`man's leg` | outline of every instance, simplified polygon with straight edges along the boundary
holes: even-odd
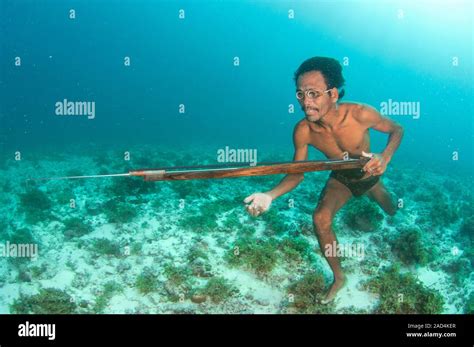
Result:
[[[316,209],[313,215],[313,219],[316,235],[317,235],[321,251],[326,258],[334,276],[334,281],[323,302],[327,303],[333,300],[338,292],[345,284],[345,277],[341,267],[339,258],[336,256],[326,256],[325,251],[328,244],[332,248],[337,242],[335,235],[332,229],[332,222],[336,213],[352,196],[351,191],[344,185],[333,178],[329,178],[322,192]],[[338,251],[335,248],[334,252]]]
[[[376,201],[379,206],[384,210],[384,212],[391,216],[394,216],[397,210],[397,207],[392,198],[391,194],[387,190],[383,184],[381,179],[365,194],[372,200]]]

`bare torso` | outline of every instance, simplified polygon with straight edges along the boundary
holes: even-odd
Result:
[[[351,158],[357,158],[361,156],[363,151],[370,153],[370,146],[369,129],[363,124],[356,119],[357,112],[361,110],[361,105],[353,103],[342,103],[338,105],[337,121],[332,129],[322,127],[305,119],[301,120],[298,124],[297,136],[302,136],[301,140],[321,151],[328,159],[342,159],[347,155]]]

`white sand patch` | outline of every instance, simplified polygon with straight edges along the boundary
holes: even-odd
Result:
[[[184,240],[184,236],[178,237],[173,236],[163,239],[157,240],[159,252],[161,254],[165,257],[173,257],[171,258],[183,257],[183,261],[185,252],[189,249],[190,245],[190,240]],[[187,237],[192,238],[192,234]]]
[[[228,268],[222,272],[222,276],[231,281],[240,291],[243,296],[250,296],[255,300],[254,313],[275,313],[284,297],[285,296],[283,292],[260,280],[254,275],[248,272],[238,269]]]
[[[445,273],[441,271],[433,271],[426,267],[422,267],[417,270],[417,274],[416,275],[421,282],[425,285],[431,288],[434,288],[438,290],[442,289],[443,285],[447,277]]]
[[[87,239],[91,239],[102,238],[111,239],[111,240],[115,238],[114,233],[116,229],[115,225],[111,223],[107,223],[109,224],[104,224],[97,227],[91,232],[87,235],[86,235],[81,238],[85,240]]]
[[[203,241],[207,244],[208,248],[207,254],[209,258],[211,265],[222,262],[229,249],[227,248],[220,247],[217,243],[217,242],[216,238],[210,235],[206,235],[208,236],[203,237]]]
[[[426,267],[418,268],[416,275],[423,284],[429,288],[438,291],[442,295],[445,300],[444,309],[443,313],[448,314],[457,314],[461,313],[455,304],[456,300],[451,301],[451,299],[456,297],[458,293],[455,292],[453,293],[449,285],[450,280],[449,275],[442,271],[433,271]]]
[[[14,284],[4,284],[1,289],[0,292],[0,314],[10,313],[10,310],[9,305],[13,303],[15,299],[19,298],[20,292],[20,286],[16,283],[12,283]]]
[[[361,309],[365,310],[372,311],[376,304],[377,304],[378,300],[375,296],[365,291],[358,289],[360,282],[368,278],[367,276],[360,273],[359,271],[355,273],[347,274],[347,281],[346,285],[338,294],[336,301],[336,311],[345,308],[353,307],[357,309]]]
[[[140,299],[141,299],[134,289],[127,288],[122,294],[116,295],[111,298],[109,302],[108,307],[105,311],[108,313],[132,313],[136,311],[140,305]]]
[[[62,270],[56,274],[53,278],[45,280],[40,280],[41,286],[45,288],[55,288],[64,290],[65,289],[71,286],[73,280],[75,275],[73,271],[67,270]]]
[[[150,208],[145,209],[145,216],[147,217],[144,217],[145,221],[149,224],[149,229],[154,230],[160,230],[162,227],[164,223],[163,222],[163,214],[157,212]]]

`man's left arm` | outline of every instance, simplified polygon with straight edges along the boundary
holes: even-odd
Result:
[[[402,126],[390,119],[381,115],[378,111],[371,107],[363,105],[356,114],[356,119],[363,125],[378,131],[389,134],[387,145],[381,154],[374,154],[373,158],[365,165],[363,169],[373,175],[381,175],[385,172],[387,165],[391,160],[395,152],[398,148],[402,139],[404,131]]]

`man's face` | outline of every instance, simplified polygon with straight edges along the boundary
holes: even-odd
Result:
[[[305,93],[303,98],[298,100],[301,107],[304,112],[307,119],[312,122],[318,121],[327,114],[335,102],[328,91],[312,99],[307,95]],[[319,92],[323,92],[328,89],[323,76],[320,71],[310,71],[299,76],[297,83],[297,92],[300,91],[305,92],[308,90],[313,90]]]

